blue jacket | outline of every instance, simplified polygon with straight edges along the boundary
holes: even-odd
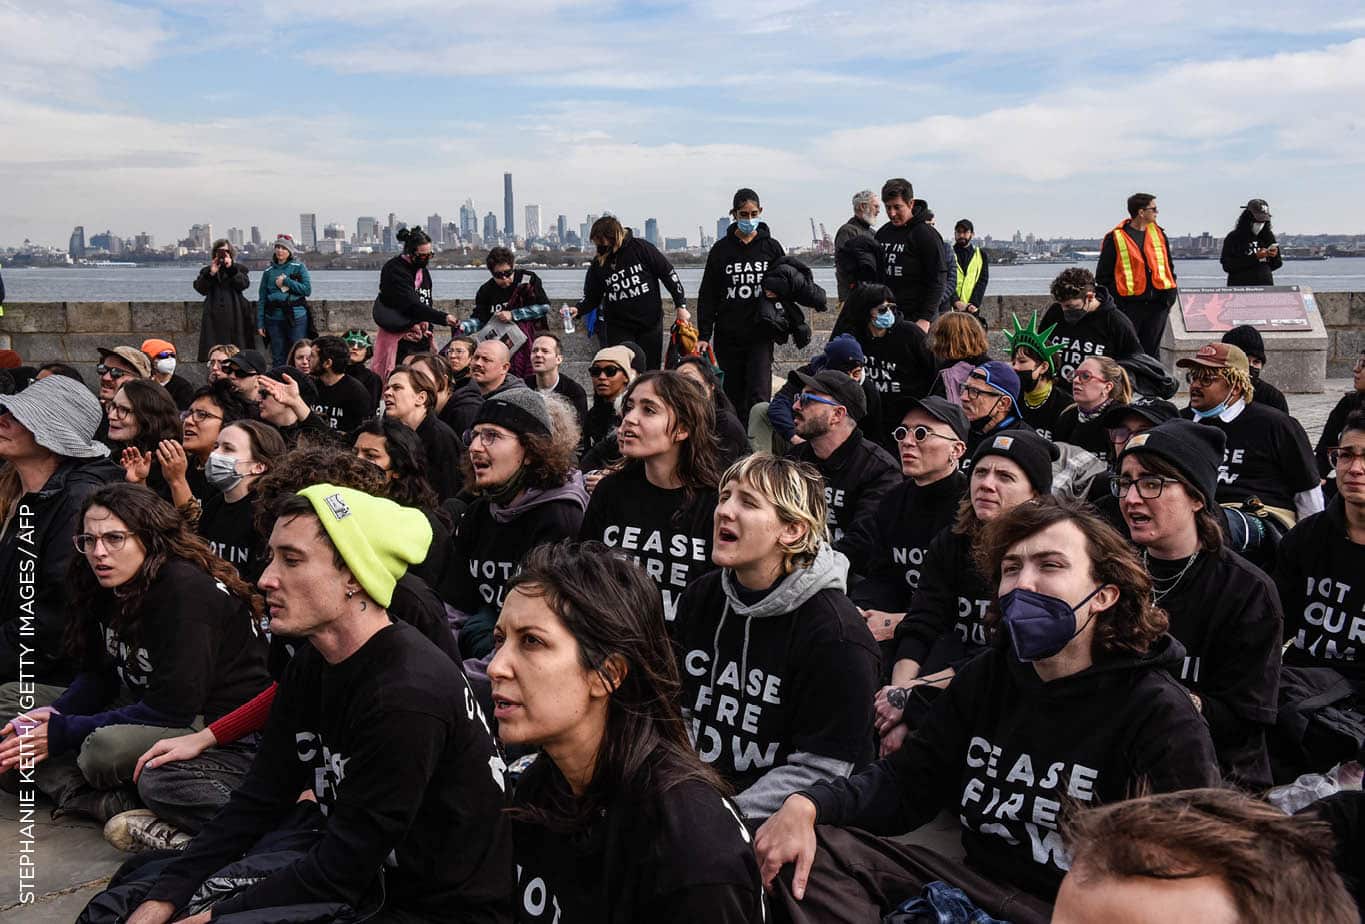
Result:
[[[271,262],[261,275],[256,314],[258,329],[264,328],[267,314],[274,320],[285,318],[285,308],[292,308],[291,316],[296,317],[303,312],[305,299],[311,295],[311,280],[306,266],[293,257],[283,264]],[[281,290],[275,280],[282,275],[288,279],[287,289]]]

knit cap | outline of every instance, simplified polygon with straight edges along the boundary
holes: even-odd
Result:
[[[1053,462],[1060,457],[1060,451],[1056,445],[1032,430],[1020,428],[1007,430],[995,435],[987,436],[977,448],[972,457],[973,468],[982,459],[991,455],[998,455],[1015,462],[1024,472],[1030,483],[1039,495],[1050,493],[1052,488]]]
[[[473,424],[488,423],[502,427],[520,436],[531,433],[549,436],[552,430],[551,420],[546,403],[542,395],[533,388],[513,388],[493,395],[483,401]]]
[[[1133,453],[1145,453],[1159,457],[1173,467],[1199,491],[1208,510],[1213,511],[1218,507],[1216,495],[1218,470],[1223,460],[1227,434],[1217,427],[1177,417],[1133,436],[1124,447],[1115,464],[1116,470],[1121,470],[1122,459]]]
[[[308,499],[332,542],[356,580],[370,597],[382,606],[389,607],[397,581],[412,566],[425,560],[433,537],[432,528],[426,516],[418,510],[350,488],[318,483],[297,492]]]
[[[636,376],[636,372],[633,364],[634,354],[628,347],[620,345],[602,348],[594,355],[593,363],[606,362],[614,364],[623,369],[626,373],[628,381],[633,381]]]
[[[273,247],[282,247],[288,250],[291,257],[295,254],[296,247],[295,243],[290,235],[286,234],[280,234],[274,242]]]

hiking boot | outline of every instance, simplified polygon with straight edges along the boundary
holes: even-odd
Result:
[[[110,819],[104,826],[104,837],[113,847],[128,852],[139,852],[145,850],[182,850],[193,836],[161,819],[148,809],[135,809],[122,812]]]
[[[127,787],[111,790],[99,790],[83,785],[72,792],[63,794],[51,816],[54,821],[68,815],[82,815],[103,824],[118,814],[140,807],[141,803],[133,789]]]

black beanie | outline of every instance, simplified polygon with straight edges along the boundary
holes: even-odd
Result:
[[[1241,325],[1231,329],[1224,334],[1220,340],[1224,343],[1239,347],[1247,356],[1255,358],[1264,364],[1266,360],[1264,341],[1260,332],[1250,325]]]
[[[1167,421],[1133,436],[1124,447],[1115,464],[1116,470],[1121,470],[1122,459],[1133,453],[1150,454],[1158,457],[1174,468],[1200,492],[1208,510],[1212,512],[1217,510],[1216,492],[1218,471],[1223,459],[1226,437],[1224,431],[1212,425],[1179,418]]]
[[[973,468],[982,458],[991,455],[998,455],[1011,460],[1023,470],[1030,483],[1039,495],[1051,493],[1053,472],[1052,463],[1060,457],[1060,451],[1054,443],[1044,438],[1033,429],[1010,429],[995,435],[987,436],[975,451],[972,457]]]

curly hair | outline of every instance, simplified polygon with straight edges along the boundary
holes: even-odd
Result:
[[[929,332],[930,350],[935,359],[942,363],[974,359],[987,354],[990,348],[983,326],[973,316],[964,312],[950,312],[939,316],[932,324]]]
[[[183,431],[178,408],[164,387],[148,379],[128,379],[115,392],[124,394],[132,408],[132,414],[138,426],[138,432],[130,444],[143,452],[154,452],[163,440],[178,440],[182,437]]]
[[[1216,371],[1227,382],[1230,387],[1239,391],[1241,397],[1248,405],[1254,401],[1254,385],[1251,380],[1249,374],[1231,367],[1226,367]]]
[[[427,458],[424,445],[414,431],[393,418],[370,418],[362,423],[351,435],[352,446],[362,434],[383,438],[389,460],[387,497],[400,504],[429,512],[440,510],[440,501],[427,476]]]
[[[374,496],[389,497],[389,489],[385,473],[375,465],[358,457],[348,449],[329,444],[298,447],[279,458],[274,466],[254,484],[256,496],[253,519],[257,532],[263,536],[271,535],[277,516],[277,508],[282,500],[313,484],[325,483],[355,489]]]
[[[100,586],[85,556],[79,555],[72,559],[68,580],[72,591],[72,611],[83,615],[68,622],[64,638],[64,648],[79,661],[89,652],[103,647],[100,617],[106,617],[110,627],[126,645],[136,646],[140,632],[145,595],[170,560],[185,560],[209,575],[246,606],[254,623],[264,613],[264,601],[233,567],[213,552],[207,541],[192,530],[175,507],[142,485],[112,482],[89,495],[82,506],[77,528],[83,531],[85,517],[93,507],[103,507],[124,523],[128,531],[136,536],[145,549],[145,559],[135,575],[123,585],[109,590]]]
[[[1145,655],[1168,627],[1168,615],[1153,603],[1151,579],[1133,547],[1112,527],[1092,512],[1083,502],[1049,494],[1023,503],[987,524],[980,535],[974,548],[978,570],[995,586],[999,587],[1002,560],[1011,548],[1028,538],[1056,524],[1067,522],[1074,524],[1085,537],[1091,576],[1097,585],[1114,585],[1120,593],[1114,605],[1095,615],[1093,655]],[[998,631],[1001,615],[994,600],[986,616],[987,625]]]
[[[542,489],[560,487],[568,481],[577,467],[577,449],[581,431],[577,424],[577,415],[566,399],[558,395],[543,396],[551,418],[551,432],[549,436],[536,433],[525,433],[515,435],[524,453],[524,475],[522,483],[525,487]],[[466,451],[460,456],[459,465],[464,484],[470,486],[476,485],[470,454]]]
[[[1096,283],[1093,273],[1089,270],[1079,267],[1070,267],[1056,276],[1050,285],[1050,292],[1055,301],[1062,302],[1084,297],[1095,291]]]

